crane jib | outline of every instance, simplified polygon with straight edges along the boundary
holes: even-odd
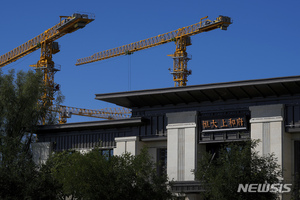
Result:
[[[198,23],[185,27],[166,33],[153,37],[143,40],[125,45],[115,48],[96,53],[91,56],[79,59],[77,59],[76,65],[81,65],[90,63],[107,59],[118,56],[124,55],[128,55],[136,51],[142,50],[163,44],[177,40],[175,39],[181,37],[186,37],[198,34],[202,32],[207,32],[219,28],[223,30],[227,30],[227,27],[232,23],[230,17],[223,16],[219,16],[216,20],[212,21],[208,19],[202,20]]]
[[[45,42],[52,41],[53,41],[65,35],[65,34],[73,32],[79,29],[84,27],[87,24],[94,20],[94,19],[87,17],[89,16],[76,13],[71,16],[67,17],[66,19],[45,31],[41,34],[37,36],[23,44],[17,47],[5,54],[0,56],[0,67],[2,67],[11,63],[35,51],[40,48],[40,44]]]

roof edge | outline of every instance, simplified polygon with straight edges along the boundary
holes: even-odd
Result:
[[[124,127],[133,126],[137,126],[144,123],[145,119],[141,117],[133,117],[135,118],[122,119],[112,120],[108,120],[92,121],[84,122],[68,123],[64,124],[46,125],[42,125],[38,126],[37,133],[38,134],[46,133],[51,132],[51,133],[56,132],[66,131],[75,130],[93,129],[98,128],[108,128],[115,127],[113,128],[119,127],[117,128]]]
[[[182,87],[175,87],[161,88],[153,89],[139,90],[131,91],[119,92],[109,93],[95,94],[95,99],[100,100],[104,100],[108,98],[123,97],[137,96],[142,95],[156,94],[165,93],[178,92],[197,89],[205,90],[206,89],[215,89],[220,88],[235,87],[251,85],[267,84],[274,83],[289,82],[296,81],[300,81],[300,75],[296,76],[278,77],[272,78],[258,79],[254,79],[238,81],[224,82],[195,85],[186,86]]]

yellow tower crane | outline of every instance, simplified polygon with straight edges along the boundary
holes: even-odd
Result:
[[[84,14],[75,13],[71,16],[60,16],[60,22],[54,26],[45,31],[41,34],[37,36],[16,48],[5,54],[0,56],[0,68],[11,63],[16,61],[21,58],[39,49],[41,49],[40,59],[34,67],[43,71],[44,76],[43,79],[45,85],[47,89],[45,91],[42,100],[45,106],[51,106],[54,99],[53,96],[55,91],[57,87],[54,82],[54,75],[59,69],[55,67],[55,65],[52,59],[52,55],[57,53],[60,51],[59,48],[58,43],[54,41],[63,36],[67,34],[75,31],[86,26],[86,25],[94,20],[95,17]]]
[[[53,99],[54,93],[57,89],[57,85],[55,85],[54,79],[54,75],[59,69],[55,65],[52,59],[52,55],[57,53],[60,51],[59,48],[58,43],[54,41],[63,36],[85,27],[86,25],[94,20],[94,16],[85,14],[75,13],[71,16],[60,16],[60,22],[51,28],[45,31],[41,34],[37,36],[25,43],[3,55],[0,56],[0,68],[1,68],[41,48],[41,53],[40,60],[34,65],[30,65],[43,71],[43,80],[46,87],[47,88],[44,93],[42,99],[44,106],[50,107],[49,111],[54,111],[59,113],[60,118],[59,123],[66,123],[67,118],[70,118],[71,114],[83,116],[95,117],[99,118],[108,119],[115,119],[126,118],[130,117],[131,110],[124,108],[108,108],[97,110],[77,108],[74,107],[60,106],[58,108],[54,108],[53,103],[54,97]],[[45,124],[45,118],[43,122]]]
[[[133,52],[149,48],[170,42],[174,41],[176,45],[176,49],[174,54],[170,55],[173,59],[173,70],[171,73],[173,76],[174,86],[186,86],[187,78],[191,73],[191,71],[187,69],[187,63],[190,59],[186,51],[186,47],[192,44],[191,43],[190,36],[204,32],[207,32],[219,28],[222,30],[227,30],[227,28],[232,22],[230,18],[225,16],[220,16],[214,20],[209,20],[207,16],[200,19],[200,22],[189,26],[185,27],[163,34],[143,40],[100,52],[96,53],[91,56],[83,58],[77,60],[76,65],[81,65],[94,62],[99,61],[118,56],[123,55],[128,55],[133,53]]]
[[[82,108],[70,107],[61,105],[58,107],[53,107],[52,110],[59,113],[59,123],[62,124],[66,123],[67,119],[71,117],[72,115],[76,115],[90,117],[105,119],[111,119],[109,120],[116,119],[123,119],[130,118],[131,114],[131,110],[126,108],[121,107],[119,108],[107,108],[95,110],[93,109],[86,109]]]

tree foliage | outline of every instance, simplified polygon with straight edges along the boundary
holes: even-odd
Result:
[[[37,126],[44,118],[48,124],[57,122],[56,115],[48,112],[49,108],[44,106],[49,104],[43,102],[41,98],[44,92],[52,88],[45,88],[42,74],[30,71],[26,73],[21,71],[16,74],[11,70],[8,75],[3,75],[0,71],[0,199],[23,199],[38,200],[64,199],[68,197],[75,199],[165,199],[171,196],[166,184],[167,180],[166,176],[158,176],[149,156],[144,149],[139,156],[133,156],[129,154],[118,156],[109,157],[102,155],[101,150],[97,149],[85,154],[80,154],[79,152],[69,151],[54,154],[45,165],[40,166],[36,166],[32,159],[31,149],[30,146],[33,141]],[[62,95],[58,94],[56,105],[63,99]]]
[[[100,149],[95,149],[89,153],[83,154],[76,152],[72,152],[68,151],[56,154],[49,159],[46,166],[52,166],[52,172],[55,178],[63,187],[61,199],[68,196],[74,199],[83,199],[87,200],[92,199],[106,199],[115,200],[123,199],[158,200],[169,199],[171,194],[168,188],[166,175],[158,176],[150,157],[145,148],[139,155],[135,156],[128,154],[124,154],[121,156],[114,156],[110,157],[103,155]]]
[[[34,135],[37,125],[47,113],[47,108],[43,106],[39,102],[43,93],[45,90],[42,77],[42,74],[30,71],[25,73],[21,71],[16,74],[12,69],[8,74],[4,75],[0,72],[0,199],[35,199],[35,196],[42,193],[45,188],[40,188],[44,184],[40,184],[42,179],[36,170],[36,167],[31,158],[31,150],[30,146],[34,139]],[[48,116],[49,123],[53,123],[55,118],[52,116]]]
[[[277,199],[277,193],[267,192],[261,193],[237,192],[239,184],[262,184],[267,183],[272,184],[276,184],[280,182],[281,172],[280,167],[277,163],[277,160],[273,154],[262,156],[261,157],[255,149],[259,141],[248,141],[240,143],[234,143],[226,145],[221,149],[218,157],[213,159],[214,155],[210,153],[205,154],[200,162],[199,162],[196,174],[197,179],[203,181],[206,191],[203,195],[208,199],[212,199],[225,200],[229,199],[234,200],[241,200],[254,199],[261,200],[265,199],[268,200]]]

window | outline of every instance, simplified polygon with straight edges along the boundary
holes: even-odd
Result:
[[[231,150],[230,144],[232,143],[210,143],[206,144],[206,151],[212,154],[213,156],[212,158],[214,159],[219,158],[220,151],[223,149],[227,149],[226,150],[229,154]],[[242,142],[234,142],[234,143],[239,145],[240,150],[242,150],[242,149],[245,144]]]
[[[157,169],[158,175],[166,174],[167,172],[167,148],[160,148],[158,149],[157,150]]]
[[[101,149],[101,154],[107,158],[109,158],[113,156],[113,149],[103,149],[102,151]]]
[[[300,141],[295,141],[294,144],[294,181],[294,188],[295,186],[294,192],[294,196],[295,200],[300,200],[300,177],[299,179],[300,175]]]
[[[212,154],[214,158],[218,158],[219,156],[220,149],[223,147],[221,146],[225,144],[222,143],[210,143],[206,144],[206,151]]]

